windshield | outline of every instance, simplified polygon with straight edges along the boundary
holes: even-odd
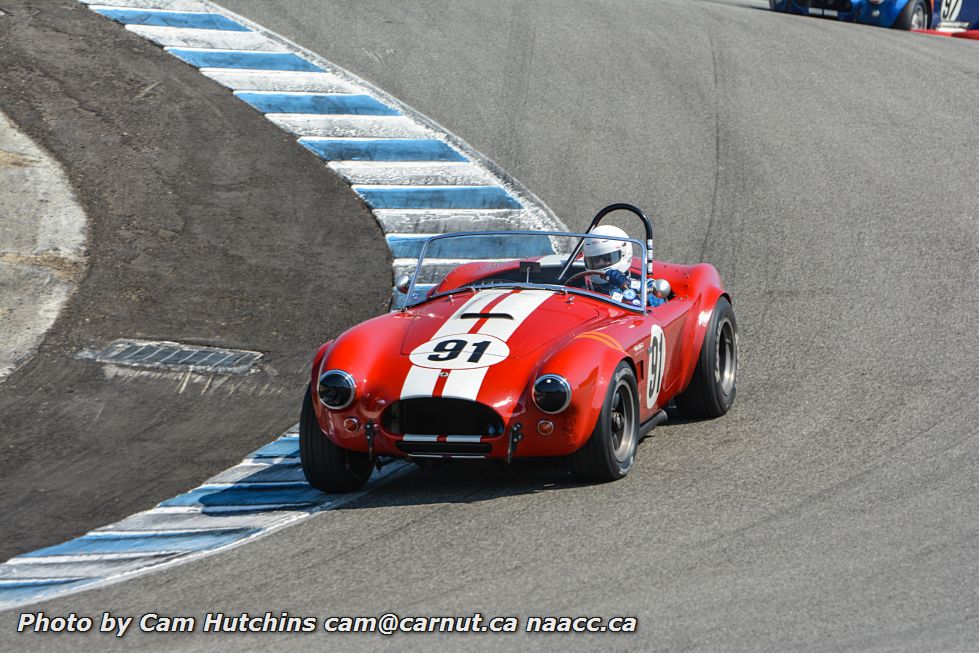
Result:
[[[587,262],[582,254],[587,235],[570,233],[508,231],[504,232],[470,232],[417,239],[417,245],[405,243],[405,249],[420,256],[417,262],[402,259],[395,262],[400,272],[411,275],[411,283],[406,296],[399,298],[404,305],[411,306],[443,294],[487,287],[532,287],[589,296],[636,311],[642,311],[646,300],[645,247],[640,241],[602,235],[603,241],[620,241],[626,245],[620,251],[631,252],[631,256],[624,255],[589,257]]]

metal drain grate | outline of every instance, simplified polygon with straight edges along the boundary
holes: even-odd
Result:
[[[241,374],[247,372],[263,355],[258,352],[196,346],[164,341],[143,341],[120,338],[101,350],[84,350],[77,353],[75,358],[91,360],[102,363],[138,367],[184,371],[190,370],[204,373]]]

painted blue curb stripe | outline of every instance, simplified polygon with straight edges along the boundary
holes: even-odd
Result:
[[[323,69],[292,53],[261,52],[243,51],[193,50],[178,48],[167,48],[168,52],[188,63],[199,68],[224,68],[295,71],[324,72]]]
[[[426,188],[422,187],[412,188],[378,187],[360,186],[355,188],[356,192],[361,195],[371,208],[378,209],[490,209],[521,208],[520,203],[502,188],[490,186],[468,187],[463,186],[455,187]]]
[[[467,160],[463,155],[442,141],[435,139],[365,139],[361,140],[314,138],[300,138],[299,142],[325,160],[358,161],[450,161],[463,162]]]
[[[467,237],[440,239],[430,244],[426,252],[426,258],[463,259],[477,259],[484,258],[487,252],[493,252],[495,258],[531,258],[555,253],[550,240],[547,236],[525,236],[517,238],[511,238],[500,236],[467,236]],[[408,235],[388,235],[386,240],[395,258],[419,258],[426,238]]]
[[[20,558],[29,558],[62,555],[99,554],[174,551],[186,552],[207,550],[228,544],[262,531],[262,528],[239,528],[208,531],[165,531],[141,534],[115,533],[100,535],[89,534],[61,544],[23,554]]]
[[[223,15],[215,13],[200,13],[169,11],[148,11],[133,9],[94,8],[96,12],[118,22],[126,24],[219,30],[230,31],[251,31],[251,30]]]
[[[33,587],[37,587],[68,584],[85,580],[80,578],[42,578],[38,579],[0,579],[0,590]]]
[[[250,458],[267,458],[294,457],[299,455],[299,443],[298,436],[287,436],[278,439],[262,447],[251,454]]]
[[[392,116],[401,115],[398,111],[385,105],[368,95],[351,94],[347,95],[340,94],[334,95],[310,94],[235,92],[238,97],[264,113],[331,114]]]
[[[227,507],[273,505],[293,506],[303,508],[322,502],[325,495],[305,483],[276,483],[271,484],[240,486],[233,486],[218,488],[200,487],[162,502],[161,507]]]
[[[228,483],[269,484],[275,484],[305,482],[305,478],[298,455],[295,459],[285,462],[279,461],[275,464],[263,464],[259,461],[252,463],[246,463],[244,467],[232,468],[223,472],[217,476],[215,482],[220,484],[222,478],[234,478]],[[213,511],[203,510],[202,514],[215,516],[221,511]],[[234,512],[257,512],[249,507]]]
[[[91,578],[26,581],[15,583],[0,583],[0,604],[9,603],[30,599],[36,599],[57,592],[70,585],[86,584],[96,582],[102,579],[95,577]]]

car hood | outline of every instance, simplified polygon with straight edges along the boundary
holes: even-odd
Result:
[[[542,359],[582,332],[611,317],[624,315],[623,311],[589,298],[541,289],[490,288],[473,293],[467,291],[429,301],[406,310],[385,314],[363,323],[342,334],[325,353],[320,369],[340,369],[352,374],[357,384],[358,407],[365,419],[377,419],[387,405],[400,399],[434,397],[465,399],[491,405],[505,420],[509,418],[539,367]]]
[[[455,294],[410,310],[411,320],[402,343],[401,354],[406,355],[434,352],[435,359],[453,355],[454,346],[442,347],[439,355],[439,344],[454,335],[471,334],[468,339],[491,342],[483,354],[495,358],[522,359],[557,339],[565,338],[585,329],[602,315],[591,302],[578,296],[566,295],[546,289],[486,289],[473,294]],[[467,359],[471,355],[463,351]]]

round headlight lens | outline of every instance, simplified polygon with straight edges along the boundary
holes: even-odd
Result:
[[[338,410],[345,408],[350,405],[354,398],[355,390],[355,382],[352,376],[346,372],[339,370],[329,370],[320,375],[317,391],[320,402],[329,409]]]
[[[552,374],[546,374],[537,379],[534,385],[533,394],[534,402],[541,411],[551,414],[558,413],[566,409],[570,403],[571,397],[571,387],[567,380],[560,376]]]

